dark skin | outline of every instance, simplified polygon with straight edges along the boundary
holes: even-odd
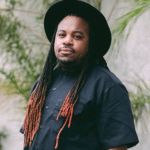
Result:
[[[59,62],[62,69],[66,71],[72,71],[81,67],[85,57],[88,51],[89,41],[89,25],[86,21],[81,18],[74,16],[67,16],[59,23],[55,38],[54,48],[55,50],[55,54]],[[108,149],[109,150],[127,150],[127,146],[125,145],[117,147]]]
[[[58,28],[56,33],[54,46],[55,54],[63,70],[68,71],[69,71],[79,68],[77,67],[81,67],[81,64],[83,64],[85,56],[86,55],[88,51],[89,41],[89,27],[88,23],[84,20],[78,17],[74,16],[67,16],[59,23]]]

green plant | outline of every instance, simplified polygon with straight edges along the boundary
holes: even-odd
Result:
[[[129,94],[131,102],[131,108],[132,106],[133,115],[135,120],[136,126],[138,122],[141,118],[143,123],[144,123],[143,116],[142,116],[144,111],[148,113],[149,115],[150,111],[150,108],[149,110],[150,104],[150,87],[143,79],[138,76],[138,83],[137,81],[131,82],[127,82],[133,85],[135,87],[136,91],[137,92],[131,92],[130,90]],[[146,125],[146,123],[144,124]],[[145,127],[146,130],[146,126]]]
[[[29,92],[32,85],[39,76],[43,67],[44,61],[46,56],[46,52],[48,49],[49,43],[45,43],[45,39],[41,36],[35,32],[29,27],[25,24],[21,24],[23,23],[19,20],[19,18],[14,15],[14,11],[19,9],[15,8],[21,6],[24,4],[20,2],[22,1],[8,0],[6,1],[6,6],[10,8],[8,9],[0,9],[0,21],[1,19],[0,28],[1,33],[0,36],[0,40],[1,46],[0,55],[2,59],[2,64],[0,68],[0,73],[6,78],[5,82],[12,84],[15,86],[15,93],[20,94],[28,101],[29,97]],[[26,32],[27,30],[31,32],[31,35],[26,38]],[[37,19],[37,24],[42,20],[38,19]],[[24,11],[26,12],[33,13],[29,11],[28,11]],[[7,69],[8,67],[9,65],[9,69]]]
[[[115,24],[114,24],[112,32],[113,36],[112,44],[112,48],[111,48],[113,52],[115,50],[117,52],[121,49],[123,49],[123,43],[125,43],[128,37],[131,32],[132,29],[136,22],[143,13],[150,9],[150,0],[132,0],[131,3],[130,10],[125,14],[116,19]],[[127,25],[129,27],[126,34],[125,33],[125,29],[126,31]]]

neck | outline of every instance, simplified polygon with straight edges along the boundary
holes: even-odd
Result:
[[[69,72],[72,73],[70,72],[74,73],[72,72],[76,73],[74,72],[79,73],[81,71],[84,66],[84,65],[86,62],[88,58],[86,54],[83,58],[78,60],[78,61],[64,62],[58,59],[57,59],[61,68],[62,68],[62,70],[69,73]]]
[[[70,73],[76,72],[80,72],[83,67],[84,64],[65,64],[59,63],[61,68],[62,68],[63,71]]]

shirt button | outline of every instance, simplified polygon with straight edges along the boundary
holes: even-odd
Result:
[[[40,129],[44,127],[42,126],[41,124]]]
[[[36,150],[38,149],[38,146],[36,146],[35,149]]]
[[[53,90],[56,90],[56,88],[53,88]]]
[[[46,109],[48,109],[48,106],[46,106]]]

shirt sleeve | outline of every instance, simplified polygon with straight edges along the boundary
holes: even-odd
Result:
[[[39,77],[34,84],[32,86],[30,92],[30,96],[31,94],[35,88],[39,80]],[[24,132],[22,128],[23,128],[23,125],[22,125],[19,131],[19,132],[23,134]]]
[[[113,84],[104,91],[99,102],[100,102],[99,109],[97,124],[97,131],[100,144],[101,148],[105,150],[115,147],[123,145],[127,145],[128,148],[135,146],[139,141],[135,130],[134,121],[131,108],[130,102],[126,88],[121,84],[117,85],[118,84]]]

